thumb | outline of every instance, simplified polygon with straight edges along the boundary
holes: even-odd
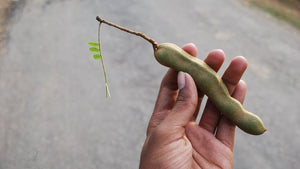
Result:
[[[166,118],[165,120],[169,127],[170,126],[186,126],[191,119],[192,118],[197,106],[198,102],[198,94],[196,86],[194,81],[190,75],[186,73],[182,72],[178,72],[178,85],[179,91],[176,102],[173,108]]]

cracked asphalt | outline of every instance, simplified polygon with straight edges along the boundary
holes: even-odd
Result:
[[[300,115],[299,96],[300,82],[300,31],[238,0],[189,0],[185,1],[175,0],[171,1],[122,0],[75,0],[71,1],[59,0],[41,0],[39,1],[21,1],[9,15],[6,43],[0,44],[3,48],[0,57],[0,169],[28,168],[33,169],[59,169],[138,168],[140,153],[145,136],[146,127],[154,105],[161,80],[167,69],[155,62],[151,45],[144,40],[104,25],[101,31],[102,50],[107,70],[111,94],[111,99],[105,99],[105,87],[102,69],[99,62],[94,61],[88,49],[88,42],[97,40],[98,22],[94,19],[97,15],[118,24],[147,34],[158,42],[173,42],[180,46],[190,42],[195,43],[199,50],[198,57],[204,59],[211,49],[220,48],[226,52],[226,60],[220,72],[220,76],[233,57],[243,55],[250,64],[243,78],[248,84],[248,91],[245,103],[246,109],[256,113],[262,118],[268,130],[264,135],[258,136],[247,135],[237,128],[235,141],[234,158],[234,169],[262,168],[267,169],[298,168],[300,163]]]

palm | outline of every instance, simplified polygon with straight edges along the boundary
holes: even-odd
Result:
[[[167,134],[162,131],[157,130],[153,130],[154,134],[147,138],[147,142],[152,144],[145,145],[144,149],[150,149],[155,151],[148,152],[147,151],[148,155],[154,157],[153,161],[159,162],[161,168],[170,168],[174,169],[178,168],[187,169],[191,168],[195,169],[206,168],[232,168],[232,158],[233,154],[229,147],[228,147],[221,142],[212,134],[201,128],[194,123],[190,123],[186,128],[187,129],[181,128],[175,129],[178,131],[168,131]],[[160,139],[152,138],[150,137],[154,135],[156,137],[160,137]]]
[[[199,128],[198,129],[197,133],[190,133],[194,131],[187,131],[190,132],[189,137],[190,141],[193,146],[192,151],[193,152],[192,157],[193,155],[192,162],[192,168],[196,169],[203,168],[232,168],[233,158],[233,153],[231,149],[225,145],[212,134],[208,132],[204,129],[197,126]],[[190,130],[194,130],[192,129],[187,129]],[[190,126],[193,128],[194,126]]]

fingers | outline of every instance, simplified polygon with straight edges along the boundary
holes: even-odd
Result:
[[[177,94],[178,90],[177,81],[177,74],[178,72],[173,69],[169,69],[162,81],[157,99],[151,119],[150,119],[147,131],[147,136],[152,130],[152,129],[159,125],[164,119],[168,113],[173,107],[176,101]],[[196,47],[193,43],[189,43],[185,45],[181,48],[193,56],[196,57],[198,51]]]
[[[220,121],[218,127],[217,134],[216,132],[216,137],[224,144],[232,150],[233,150],[234,141],[235,131],[235,125],[229,120],[224,116],[223,116]],[[242,104],[244,100],[246,95],[247,87],[246,83],[244,81],[240,80],[238,84],[237,84],[233,93],[232,96]]]
[[[198,51],[196,46],[194,45],[196,44],[190,43],[187,44],[182,47],[182,49],[191,55],[195,57],[197,56]]]
[[[217,72],[219,70],[225,59],[225,54],[223,50],[219,49],[214,49],[216,50],[213,50],[209,53],[207,57],[207,58],[203,61],[207,64],[215,71]]]
[[[232,94],[233,90],[240,80],[243,74],[247,67],[247,61],[244,57],[240,56],[238,56],[233,59],[223,75],[222,79],[226,85],[230,94]],[[200,120],[199,125],[207,130],[212,133],[214,133],[220,117],[220,113],[208,99],[206,106],[204,109],[203,114]]]
[[[162,123],[163,123],[171,129],[173,127],[185,127],[192,117],[197,106],[198,97],[196,85],[195,85],[194,81],[190,75],[186,73],[181,72],[178,76],[178,81],[180,88],[175,105],[171,111]],[[184,76],[182,77],[179,76]]]
[[[176,101],[177,91],[178,90],[177,83],[177,71],[171,69],[170,68],[162,80],[159,92],[154,109],[153,113],[149,122],[147,130],[147,135],[157,126],[158,126],[172,108],[174,105]]]
[[[173,69],[169,69],[162,81],[161,84],[157,100],[155,105],[154,112],[158,112],[171,109],[173,106],[175,102],[177,94],[178,87],[177,84],[177,71],[176,71]]]
[[[242,56],[237,56],[237,57],[233,59],[226,71],[225,71],[223,76],[222,79],[226,85],[228,90],[231,95],[234,90],[235,86],[237,85],[241,78],[241,77],[246,69],[247,69],[248,63],[246,59]]]

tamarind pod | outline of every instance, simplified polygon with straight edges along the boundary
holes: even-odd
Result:
[[[171,43],[165,43],[158,45],[157,49],[154,53],[156,59],[159,63],[163,65],[174,69],[178,71],[182,71],[187,73],[191,75],[195,82],[198,89],[205,93],[212,102],[221,113],[229,119],[241,129],[247,133],[255,135],[263,134],[266,130],[261,119],[256,115],[244,109],[240,102],[235,99],[231,97],[226,86],[222,80],[215,71],[211,68],[203,61],[197,58],[190,55],[182,49],[176,45]]]

